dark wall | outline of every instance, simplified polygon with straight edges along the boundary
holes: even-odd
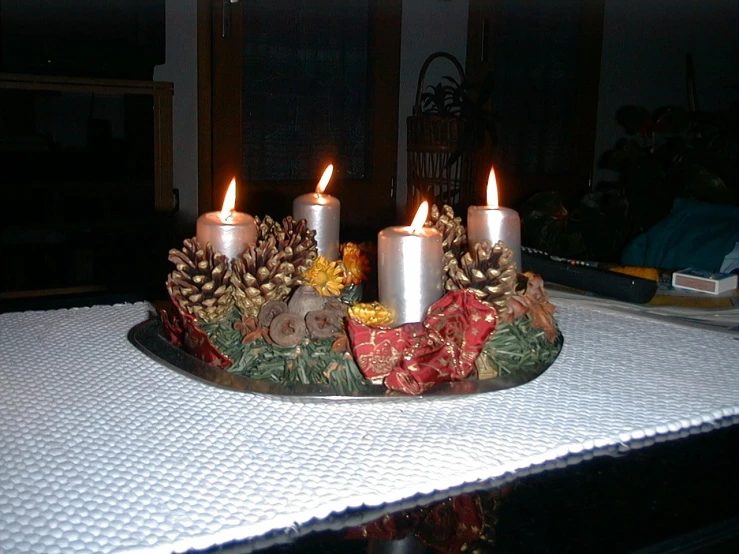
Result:
[[[0,0],[0,71],[10,73],[138,79],[151,80],[154,66],[165,62],[165,0]]]

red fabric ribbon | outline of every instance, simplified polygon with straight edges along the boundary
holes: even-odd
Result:
[[[172,315],[165,310],[160,310],[160,315],[165,335],[174,346],[184,348],[193,355],[207,363],[220,368],[226,368],[233,364],[233,361],[219,351],[204,331],[199,328],[193,315],[181,312],[176,303],[173,303],[174,307]]]
[[[495,310],[482,303],[469,291],[457,290],[448,293],[429,308],[423,323],[409,323],[393,329],[370,327],[349,318],[346,326],[355,359],[364,376],[373,380],[382,378],[387,388],[414,395],[422,394],[439,382],[464,380],[471,373],[474,363],[490,334],[495,330],[498,318]]]

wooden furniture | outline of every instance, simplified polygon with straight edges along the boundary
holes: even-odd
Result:
[[[24,90],[28,91],[35,90],[88,93],[119,96],[126,95],[144,95],[153,97],[153,111],[154,125],[153,129],[154,169],[154,205],[156,210],[168,212],[173,210],[174,206],[173,194],[172,111],[173,84],[169,82],[121,80],[117,79],[91,79],[71,77],[39,76],[0,73],[0,89]]]
[[[172,135],[172,82],[8,74],[0,74],[0,90],[4,112],[0,120],[0,152],[4,158],[0,170],[4,184],[3,196],[2,243],[4,266],[0,297],[3,301],[55,297],[75,297],[144,286],[144,281],[156,282],[151,265],[162,271],[159,262],[166,253],[166,239],[172,228],[171,216],[174,210]],[[141,269],[137,277],[115,275],[120,259],[129,259]],[[113,111],[114,121],[95,119],[97,102]],[[73,146],[58,139],[57,134],[75,142]]]

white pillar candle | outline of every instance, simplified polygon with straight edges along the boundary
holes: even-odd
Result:
[[[200,216],[196,223],[196,238],[204,248],[208,242],[212,245],[213,249],[223,254],[229,258],[236,258],[245,251],[247,247],[255,245],[257,240],[257,227],[254,219],[251,215],[234,211],[235,201],[236,183],[234,178],[231,182],[225,196],[221,212],[209,212]]]
[[[378,235],[378,294],[380,302],[394,314],[394,325],[422,321],[428,308],[443,295],[443,254],[441,233],[433,227],[423,227],[428,211],[428,203],[424,201],[419,208],[411,226],[396,226],[383,229]]]
[[[316,188],[315,192],[302,195],[293,200],[293,218],[297,220],[306,219],[308,228],[315,230],[318,253],[330,261],[338,260],[339,256],[340,204],[339,199],[324,193],[333,172],[333,165],[328,165]]]
[[[467,216],[467,227],[468,243],[471,251],[476,244],[488,239],[494,245],[500,240],[513,252],[513,260],[518,270],[521,271],[521,227],[519,214],[515,211],[498,205],[498,193],[494,170],[491,168],[487,188],[487,206],[469,206]]]

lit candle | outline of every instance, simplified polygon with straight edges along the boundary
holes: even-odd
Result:
[[[306,219],[308,228],[315,230],[318,253],[331,261],[338,260],[339,254],[340,201],[331,195],[323,194],[333,174],[333,165],[329,164],[323,174],[316,188],[315,192],[302,195],[293,200],[293,218],[297,220]]]
[[[231,182],[228,189],[220,212],[209,212],[200,216],[196,223],[196,238],[203,247],[208,243],[212,244],[213,249],[225,255],[229,258],[235,258],[245,251],[247,247],[255,245],[257,238],[257,227],[254,219],[251,215],[235,211],[236,182],[234,177]]]
[[[394,325],[401,325],[405,323],[422,321],[428,308],[443,295],[443,254],[441,233],[434,228],[423,226],[428,213],[428,204],[425,200],[419,208],[411,226],[398,226],[385,228],[378,235],[378,300],[394,314]]]
[[[467,227],[468,243],[471,249],[478,243],[488,239],[493,246],[500,240],[513,252],[513,261],[521,272],[521,228],[519,215],[515,210],[498,206],[498,192],[494,169],[491,168],[487,188],[487,206],[469,206],[467,216]]]

